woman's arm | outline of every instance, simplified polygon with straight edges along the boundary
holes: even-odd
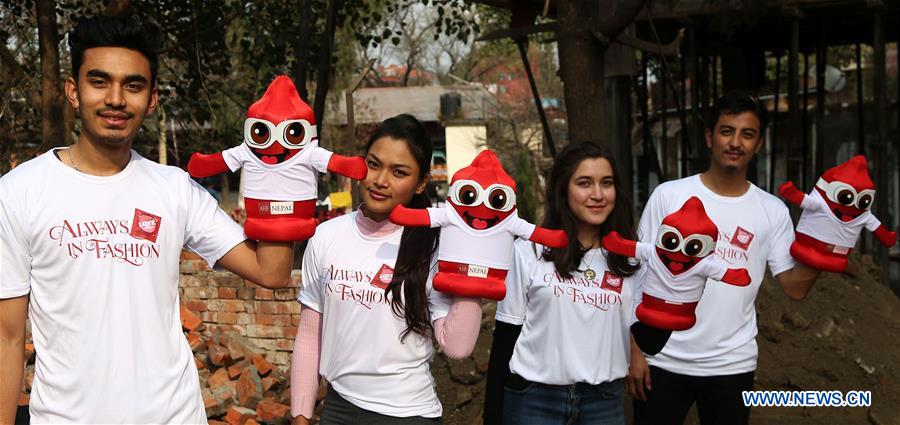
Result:
[[[321,324],[322,314],[308,307],[301,305],[300,321],[292,355],[291,372],[291,415],[294,419],[294,424],[307,423],[312,416],[315,404],[319,380],[319,363],[321,351],[321,341],[322,329]]]
[[[482,312],[480,299],[475,298],[455,297],[447,316],[434,321],[433,325],[435,332],[435,337],[443,351],[452,359],[461,359],[467,357],[472,353],[480,331]]]

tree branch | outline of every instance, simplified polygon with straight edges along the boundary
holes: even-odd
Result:
[[[659,54],[667,56],[680,56],[680,45],[684,35],[684,30],[680,29],[673,41],[665,45],[660,45],[656,43],[643,40],[625,33],[621,33],[614,41],[615,42],[635,49],[654,54]],[[606,44],[609,40],[601,33],[596,31],[592,33],[597,40]]]
[[[605,35],[611,39],[616,39],[621,32],[631,23],[643,7],[646,0],[617,0],[613,1],[602,2],[611,6],[611,10],[607,9],[600,16],[595,18],[594,29]]]

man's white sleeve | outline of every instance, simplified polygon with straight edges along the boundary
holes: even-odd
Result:
[[[210,195],[208,191],[200,186],[185,173],[184,178],[189,182],[185,191],[187,214],[184,245],[204,258],[211,267],[223,256],[234,247],[246,239],[242,228],[229,217],[218,205],[217,201]]]
[[[774,222],[771,225],[772,231],[767,251],[767,262],[772,275],[776,276],[781,273],[794,267],[796,262],[790,253],[790,248],[794,241],[795,236],[793,224],[786,206],[780,205],[773,215]]]
[[[657,189],[652,193],[645,206],[640,219],[638,229],[638,240],[642,242],[654,245],[657,232],[660,224],[665,216],[665,198],[661,190]]]
[[[10,182],[0,179],[0,299],[14,298],[30,293],[31,256],[29,246],[24,233],[21,218],[16,212],[22,212],[21,203],[19,211],[11,207],[17,204],[12,198],[13,194],[8,186]]]

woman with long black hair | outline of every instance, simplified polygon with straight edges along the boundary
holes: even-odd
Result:
[[[575,143],[567,146],[556,158],[548,183],[543,227],[565,230],[570,237],[568,247],[553,250],[527,241],[517,241],[514,252],[514,264],[507,277],[507,296],[498,305],[488,376],[484,414],[485,424],[624,424],[623,404],[624,378],[629,374],[629,360],[644,361],[643,356],[633,348],[629,328],[633,320],[633,275],[638,267],[627,258],[607,252],[600,247],[600,239],[611,230],[635,236],[632,202],[621,189],[621,176],[609,151],[592,143]]]
[[[433,255],[437,246],[439,229],[403,227],[392,224],[387,218],[396,205],[423,209],[432,205],[425,193],[433,148],[425,129],[414,117],[404,114],[385,120],[370,136],[366,149],[367,176],[360,186],[363,205],[356,212],[322,223],[309,243],[303,259],[300,322],[292,359],[292,414],[295,424],[306,424],[312,415],[320,375],[330,383],[320,420],[320,424],[441,424],[442,407],[435,390],[429,364],[434,352],[432,337],[450,358],[463,358],[471,353],[480,328],[481,308],[479,299],[456,298],[431,290],[431,279],[437,270]]]

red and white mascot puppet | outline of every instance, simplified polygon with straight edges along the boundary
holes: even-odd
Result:
[[[193,153],[187,169],[193,177],[200,178],[244,168],[244,182],[243,193],[247,215],[244,227],[247,238],[269,241],[298,241],[308,239],[314,234],[317,223],[314,217],[317,194],[317,173],[329,171],[359,180],[366,177],[367,167],[363,158],[340,156],[318,146],[317,132],[313,110],[300,97],[291,79],[286,76],[278,76],[271,83],[263,96],[248,109],[243,132],[243,144],[214,154]]]
[[[536,226],[518,217],[516,207],[516,185],[513,179],[507,174],[493,151],[486,150],[479,153],[470,165],[456,172],[452,179],[447,202],[445,208],[410,209],[400,205],[391,212],[390,220],[397,225],[441,227],[438,257],[438,271],[432,284],[436,290],[465,297],[482,297],[501,301],[506,295],[505,278],[512,264],[513,242],[516,237],[524,238],[546,246],[560,248],[567,245],[567,237],[563,230],[551,230]]]
[[[616,254],[637,258],[644,264],[642,303],[635,309],[638,321],[632,327],[632,331],[639,346],[645,353],[653,355],[661,351],[672,332],[692,328],[696,321],[695,311],[708,279],[715,279],[734,286],[747,286],[752,281],[746,269],[730,269],[715,253],[718,231],[717,227],[707,214],[700,198],[690,197],[680,209],[664,218],[657,234],[655,245],[627,240],[614,231],[603,237],[602,244],[605,249]]]
[[[804,194],[790,180],[779,187],[779,193],[790,202],[801,207],[803,211],[796,228],[795,241],[790,248],[792,256],[805,265],[828,272],[841,273],[846,270],[849,253],[855,245],[863,227],[873,232],[880,243],[887,247],[893,246],[897,240],[897,234],[888,230],[870,211],[875,195],[875,186],[868,173],[866,158],[859,154],[844,163],[827,170],[818,180],[813,190],[808,194]]]

